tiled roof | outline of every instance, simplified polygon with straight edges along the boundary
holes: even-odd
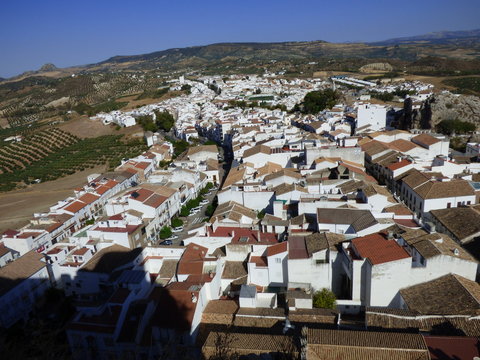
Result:
[[[480,342],[478,338],[474,337],[457,337],[435,336],[423,336],[430,352],[431,360],[469,359],[472,359],[480,357]]]
[[[412,141],[417,143],[423,145],[429,146],[434,144],[440,142],[440,140],[428,134],[421,134],[412,138]]]
[[[33,251],[28,252],[14,261],[0,268],[0,296],[5,294],[23,281],[28,280],[31,276],[39,271],[46,266],[46,263],[42,261],[43,255],[32,250]]]
[[[281,253],[289,251],[288,250],[288,242],[285,241],[274,245],[269,246],[267,249],[267,256],[272,256],[277,255]]]
[[[402,159],[401,161],[394,163],[391,164],[387,166],[390,170],[394,171],[406,166],[407,166],[413,163],[412,162],[406,159]]]
[[[480,320],[476,315],[472,316],[460,315],[450,315],[447,317],[444,315],[431,315],[425,316],[413,311],[387,308],[367,307],[366,312],[366,324],[368,328],[383,329],[408,329],[409,332],[415,329],[432,334],[462,336],[480,336]]]
[[[163,260],[161,268],[160,268],[158,276],[161,278],[166,278],[170,279],[175,275],[177,267],[178,262],[179,261],[175,259],[175,260],[174,260],[167,259]]]
[[[284,335],[259,334],[255,334],[243,332],[234,333],[232,332],[229,336],[229,348],[237,352],[246,353],[251,353],[260,354],[258,353],[281,352],[292,351],[297,354],[297,345],[293,342],[293,337]],[[208,348],[217,348],[217,340],[221,333],[215,332],[211,332],[208,336],[203,346],[204,351]]]
[[[460,241],[476,234],[480,233],[480,213],[469,207],[458,207],[456,208],[433,210],[431,211],[431,215],[446,229],[456,237]]]
[[[306,236],[305,241],[307,251],[310,256],[319,251],[328,249],[332,250],[336,250],[336,245],[346,240],[344,235],[327,232],[322,233],[316,233]]]
[[[288,247],[289,251],[288,254],[288,258],[292,260],[299,259],[305,259],[309,258],[309,255],[307,251],[305,241],[305,237],[303,236],[298,236],[290,235],[288,241],[289,245]]]
[[[282,170],[275,172],[266,176],[265,175],[264,181],[268,181],[284,176],[298,179],[302,179],[302,176],[297,172],[293,171],[289,169],[282,169]]]
[[[247,275],[246,264],[242,261],[226,261],[225,264],[224,270],[222,274],[222,279],[237,279],[243,276]]]
[[[272,153],[271,152],[271,150],[268,146],[262,145],[257,145],[243,152],[243,158],[246,158],[259,153],[268,154]]]
[[[439,314],[446,315],[480,315],[480,284],[455,274],[449,274],[439,278],[420,284],[399,290],[401,295],[409,309],[423,315]]]
[[[411,256],[394,240],[388,240],[381,234],[377,233],[358,238],[352,240],[353,245],[362,258],[368,258],[373,265],[409,258]]]
[[[373,216],[370,211],[366,210],[342,209],[339,209],[317,208],[317,218],[319,224],[325,223],[326,224],[342,224],[351,225],[356,232],[366,229],[378,223]]]
[[[406,232],[401,234],[402,238],[411,246],[414,248],[426,259],[441,255],[456,257],[464,260],[476,262],[472,255],[464,249],[446,234],[436,233],[429,234],[422,230],[407,230]]]
[[[67,206],[63,208],[65,210],[72,213],[75,213],[79,211],[87,206],[87,204],[79,201],[74,201]]]
[[[418,187],[413,190],[423,199],[432,199],[447,198],[465,196],[471,196],[475,195],[475,191],[466,180],[453,180],[449,181],[442,182],[436,181],[429,181]]]
[[[254,264],[259,267],[268,267],[268,262],[266,257],[260,256],[250,256],[249,262]]]
[[[308,329],[307,336],[307,341],[309,345],[318,345],[345,346],[351,348],[360,347],[386,349],[411,350],[427,350],[424,342],[422,336],[418,334],[414,334],[387,332],[357,331],[341,330],[314,329]]]

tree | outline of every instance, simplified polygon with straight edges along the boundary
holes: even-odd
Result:
[[[315,292],[313,296],[313,306],[316,308],[336,309],[336,298],[333,292],[325,288],[321,289],[323,290],[317,291]]]
[[[174,227],[174,228],[183,226],[184,222],[181,219],[177,218],[173,218],[171,222],[171,226]]]
[[[192,93],[191,92],[191,85],[187,84],[183,84],[185,85],[182,85],[181,90],[186,92],[188,94]]]
[[[303,105],[303,112],[310,114],[315,114],[320,112],[327,108],[330,108],[334,106],[338,98],[338,94],[334,90],[330,89],[327,89],[319,91],[313,91],[306,94],[304,98]]]
[[[161,129],[167,132],[169,132],[174,125],[175,121],[173,117],[168,111],[164,111],[160,112],[159,111],[155,111],[156,121],[157,126]]]
[[[172,229],[168,226],[164,226],[160,231],[160,238],[162,239],[166,239],[172,236]]]
[[[465,121],[463,121],[456,119],[452,120],[444,120],[437,124],[437,131],[443,134],[450,135],[454,133],[459,134],[470,133],[476,130],[475,124]]]

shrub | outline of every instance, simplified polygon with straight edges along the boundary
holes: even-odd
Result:
[[[336,307],[336,298],[333,292],[325,288],[321,289],[323,290],[317,291],[315,292],[313,296],[313,306],[316,308],[335,309]]]
[[[160,231],[160,238],[162,239],[166,239],[172,236],[172,229],[168,226],[164,226]]]
[[[173,218],[171,222],[171,226],[175,228],[178,227],[183,226],[184,222],[181,219],[177,218]]]

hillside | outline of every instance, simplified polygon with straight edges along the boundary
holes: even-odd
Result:
[[[6,127],[18,127],[28,129],[40,123],[66,121],[71,117],[66,114],[71,110],[84,114],[135,106],[157,100],[161,96],[175,96],[159,91],[172,78],[184,74],[192,76],[218,74],[262,74],[267,71],[280,73],[287,77],[310,77],[316,74],[338,72],[368,72],[372,64],[382,64],[385,72],[400,73],[407,75],[442,76],[480,76],[480,31],[474,30],[469,32],[443,32],[408,38],[393,39],[380,43],[330,43],[325,41],[262,43],[222,43],[164,50],[146,54],[127,56],[115,56],[99,63],[59,69],[54,64],[46,64],[40,68],[0,82],[0,120],[1,136],[6,137],[10,132]],[[458,86],[471,86],[476,93],[476,83],[464,81]]]

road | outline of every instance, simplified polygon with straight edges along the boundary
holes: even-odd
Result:
[[[208,217],[205,213],[207,208],[210,203],[211,204],[217,193],[218,189],[212,191],[209,195],[205,196],[205,199],[209,200],[209,203],[205,205],[203,205],[199,213],[193,215],[186,218],[181,218],[184,222],[184,228],[182,232],[172,233],[178,236],[178,238],[172,241],[173,245],[180,245],[181,241],[188,236],[188,231],[202,223],[204,219]]]

